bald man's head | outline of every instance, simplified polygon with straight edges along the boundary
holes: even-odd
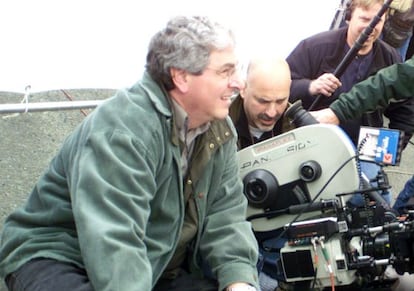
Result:
[[[286,87],[288,84],[290,90],[290,82],[291,78],[289,66],[285,60],[281,58],[270,58],[262,57],[258,58],[252,59],[248,66],[246,82],[255,85],[260,84],[260,85],[269,89],[274,89],[277,87]]]
[[[290,92],[291,78],[290,70],[288,64],[284,59],[278,58],[261,57],[252,59],[248,66],[245,89],[240,92],[243,99],[244,109],[249,122],[249,125],[263,131],[268,131],[272,130],[275,124],[283,114],[287,107]]]

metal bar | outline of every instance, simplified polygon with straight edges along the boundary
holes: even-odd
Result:
[[[6,104],[0,104],[0,114],[11,113],[38,112],[41,111],[46,111],[69,110],[87,108],[95,108],[105,100],[92,100],[90,101],[73,101],[51,102],[44,102],[28,103]]]

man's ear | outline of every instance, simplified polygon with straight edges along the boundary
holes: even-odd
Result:
[[[175,86],[178,90],[182,92],[186,92],[188,89],[188,80],[189,82],[188,73],[185,71],[180,69],[174,68],[170,68],[170,72],[172,80]]]
[[[245,83],[245,86],[241,89],[239,93],[240,93],[241,98],[243,98],[244,100],[246,93],[246,89],[247,87]]]

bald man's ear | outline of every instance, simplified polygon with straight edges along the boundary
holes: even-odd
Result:
[[[171,68],[170,71],[171,77],[174,84],[177,89],[184,93],[188,91],[188,74],[186,71],[179,69],[175,68]]]

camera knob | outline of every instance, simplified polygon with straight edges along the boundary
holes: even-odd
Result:
[[[322,172],[321,167],[319,163],[313,160],[312,160],[304,162],[300,165],[299,170],[299,175],[302,180],[306,182],[310,182],[314,181],[320,177]]]

